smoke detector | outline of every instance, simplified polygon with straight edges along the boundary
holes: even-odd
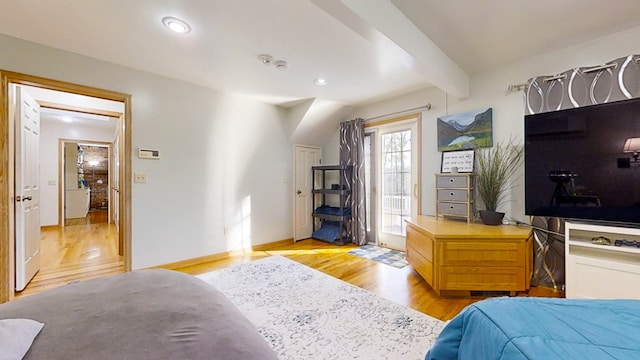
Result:
[[[278,60],[273,63],[274,65],[277,69],[282,71],[287,69],[288,68],[288,64],[287,62],[282,60]]]
[[[265,65],[271,65],[273,60],[273,57],[270,55],[266,54],[262,54],[258,56],[258,59]]]

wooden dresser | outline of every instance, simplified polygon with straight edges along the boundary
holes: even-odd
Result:
[[[437,218],[430,216],[418,216],[407,221],[406,247],[408,262],[432,287],[441,296],[470,296],[472,291],[509,291],[512,296],[517,292],[529,289],[533,262],[531,228],[508,225],[494,226]]]

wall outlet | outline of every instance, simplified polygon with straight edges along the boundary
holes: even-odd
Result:
[[[147,183],[147,174],[145,173],[135,173],[134,176],[134,182],[137,183]]]

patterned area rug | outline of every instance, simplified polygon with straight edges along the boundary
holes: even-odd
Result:
[[[249,318],[282,360],[341,359],[423,359],[444,325],[441,321],[390,301],[340,280],[281,256],[274,256],[204,274],[197,276],[219,289]]]
[[[405,253],[400,251],[389,249],[367,244],[360,247],[360,248],[349,251],[349,253],[366,258],[392,266],[398,268],[402,268],[408,265]]]

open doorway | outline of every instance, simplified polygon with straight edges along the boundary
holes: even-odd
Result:
[[[89,140],[77,141],[79,140],[60,139],[60,147],[63,154],[59,162],[63,165],[59,170],[63,173],[61,186],[64,196],[59,202],[63,216],[59,225],[64,227],[85,223],[108,222],[112,219],[109,215],[111,206],[110,190],[110,172],[112,152],[112,143],[100,142],[93,142]]]
[[[0,196],[8,200],[1,205],[6,209],[0,218],[0,288],[0,303],[10,300],[14,296],[15,280],[16,245],[14,241],[20,225],[16,221],[16,205],[20,191],[16,186],[16,175],[14,168],[17,161],[15,148],[16,128],[14,119],[16,104],[13,87],[27,85],[36,89],[54,90],[73,96],[91,97],[100,100],[113,101],[121,104],[122,112],[93,108],[82,103],[66,103],[59,100],[38,100],[41,107],[75,111],[80,113],[113,116],[118,124],[113,131],[111,141],[117,143],[118,151],[112,151],[110,163],[117,164],[118,179],[106,190],[109,198],[117,197],[113,202],[119,208],[112,211],[117,217],[117,229],[114,235],[116,239],[114,243],[122,254],[124,272],[131,269],[131,257],[130,194],[131,187],[130,180],[131,144],[130,127],[130,96],[125,94],[21,74],[0,71],[1,84],[9,85],[2,87],[2,108],[8,110],[0,112],[0,138],[2,139],[3,153],[0,171],[5,174],[0,181]],[[58,185],[62,182],[59,176],[46,175],[42,180],[44,185],[39,190],[43,192],[52,188],[57,194],[55,208],[64,197]],[[57,211],[56,224],[60,223],[61,214]],[[74,279],[60,279],[65,283]],[[52,166],[57,167],[58,161],[54,161]],[[41,162],[40,174],[45,162]],[[53,150],[54,155],[58,155],[58,151]],[[113,156],[119,156],[114,161]],[[98,277],[100,271],[96,268]]]
[[[31,177],[38,177],[35,187],[39,190],[39,209],[32,209],[39,212],[39,229],[31,229],[27,223],[25,234],[35,234],[39,239],[16,239],[16,250],[20,250],[24,242],[30,244],[23,253],[16,251],[16,297],[31,294],[62,285],[70,281],[85,280],[104,274],[115,274],[124,272],[122,252],[118,248],[118,230],[109,221],[109,160],[119,118],[124,110],[123,104],[69,93],[12,84],[19,93],[35,100],[33,107],[38,108],[39,112],[34,111],[31,118],[39,117],[38,141],[31,147],[39,150],[39,154],[28,155],[41,165]],[[21,261],[38,269],[36,274],[29,273],[19,278]],[[77,109],[83,104],[83,112],[66,110],[70,108]],[[24,156],[16,160],[16,165],[23,161]],[[16,230],[21,230],[17,221]],[[107,112],[110,116],[100,114]]]

